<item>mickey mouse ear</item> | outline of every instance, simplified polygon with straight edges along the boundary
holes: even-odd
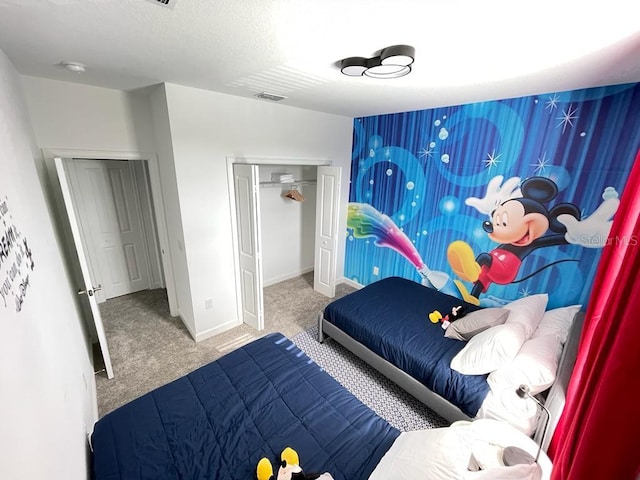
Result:
[[[555,198],[558,193],[557,185],[551,179],[544,177],[531,177],[524,180],[521,185],[521,191],[524,197],[543,203],[548,202]]]

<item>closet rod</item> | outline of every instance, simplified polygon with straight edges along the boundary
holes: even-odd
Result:
[[[258,184],[262,187],[272,187],[276,186],[289,187],[287,186],[293,187],[314,184],[318,182],[315,180],[299,180],[301,181],[287,182],[261,182]]]

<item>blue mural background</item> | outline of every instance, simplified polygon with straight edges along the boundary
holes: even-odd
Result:
[[[464,240],[478,253],[491,251],[496,246],[481,226],[488,217],[464,202],[469,197],[484,198],[490,180],[499,174],[505,178],[541,176],[553,179],[560,192],[548,207],[560,202],[571,202],[581,209],[583,218],[592,214],[602,202],[604,189],[611,186],[620,194],[640,146],[640,84],[622,85],[540,95],[354,119],[350,196],[350,211],[362,203],[372,207],[405,234],[429,269],[456,279],[447,260],[447,247],[453,241]],[[487,299],[511,300],[530,294],[546,292],[550,295],[549,308],[578,303],[586,305],[602,248],[577,245],[563,245],[538,249],[523,261],[517,280],[557,260],[572,260],[545,268],[525,281],[503,285],[492,284],[482,296]],[[382,226],[378,234],[354,235],[354,228],[348,228],[344,276],[364,285],[388,276],[399,276],[419,281],[424,280],[411,258],[388,246]]]

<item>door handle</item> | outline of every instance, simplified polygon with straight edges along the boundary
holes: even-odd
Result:
[[[97,287],[92,287],[92,289],[86,290],[78,290],[77,293],[79,295],[86,294],[89,296],[93,296],[93,294],[97,291],[103,290],[102,289],[102,287],[100,283]]]

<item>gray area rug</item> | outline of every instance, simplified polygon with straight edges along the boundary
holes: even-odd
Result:
[[[317,327],[313,327],[291,338],[293,342],[321,367],[365,404],[395,427],[402,431],[410,431],[448,426],[449,422],[432,411],[349,351],[330,338],[321,345],[317,340]]]

